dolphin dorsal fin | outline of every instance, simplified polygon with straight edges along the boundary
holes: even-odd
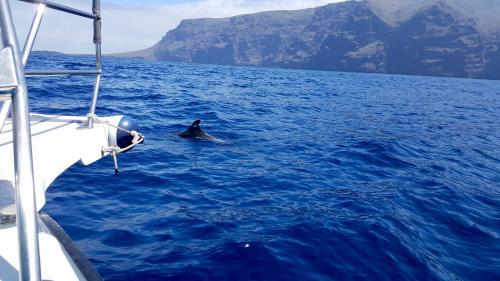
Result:
[[[200,125],[201,121],[202,120],[195,120],[190,127],[190,129],[200,129],[199,123]]]

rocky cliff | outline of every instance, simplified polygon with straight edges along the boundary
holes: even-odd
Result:
[[[348,1],[305,10],[266,12],[220,19],[198,19],[182,21],[178,27],[170,31],[154,46],[146,50],[125,54],[129,57],[141,57],[149,59],[203,63],[346,71],[407,74],[441,76],[500,79],[500,26],[495,21],[499,16],[488,17],[486,12],[500,11],[500,1],[482,0],[471,1],[459,0],[421,0],[419,5],[414,5],[415,1],[367,0],[363,1]]]

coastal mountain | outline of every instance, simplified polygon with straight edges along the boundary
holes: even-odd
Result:
[[[293,11],[274,11],[217,19],[201,19],[183,20],[178,27],[170,31],[154,46],[145,50],[120,55],[122,56],[161,60],[217,64],[344,71],[406,74],[494,79],[500,79],[500,2],[496,0],[366,0],[335,3],[317,8]]]

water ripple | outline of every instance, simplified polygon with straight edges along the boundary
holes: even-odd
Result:
[[[145,144],[120,157],[121,174],[114,177],[111,159],[107,158],[89,167],[74,166],[55,182],[49,191],[46,211],[53,215],[86,254],[106,280],[500,280],[500,124],[500,83],[494,81],[232,67],[106,58],[102,89],[97,114],[127,114],[140,121],[147,140]],[[29,78],[32,111],[56,114],[86,114],[92,90],[92,78]],[[29,67],[78,69],[92,63],[89,57],[34,56]],[[202,119],[205,131],[224,140],[224,144],[180,139],[176,135],[195,119]]]

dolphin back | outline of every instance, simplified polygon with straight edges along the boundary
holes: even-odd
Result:
[[[199,139],[212,141],[218,143],[224,143],[224,141],[218,139],[204,132],[199,125],[201,122],[201,120],[195,120],[189,128],[185,131],[178,134],[179,137],[184,138],[195,138]]]
[[[195,120],[189,128],[185,131],[178,134],[179,137],[184,138],[204,138],[201,136],[206,135],[202,130],[199,125],[201,122],[201,120]]]

